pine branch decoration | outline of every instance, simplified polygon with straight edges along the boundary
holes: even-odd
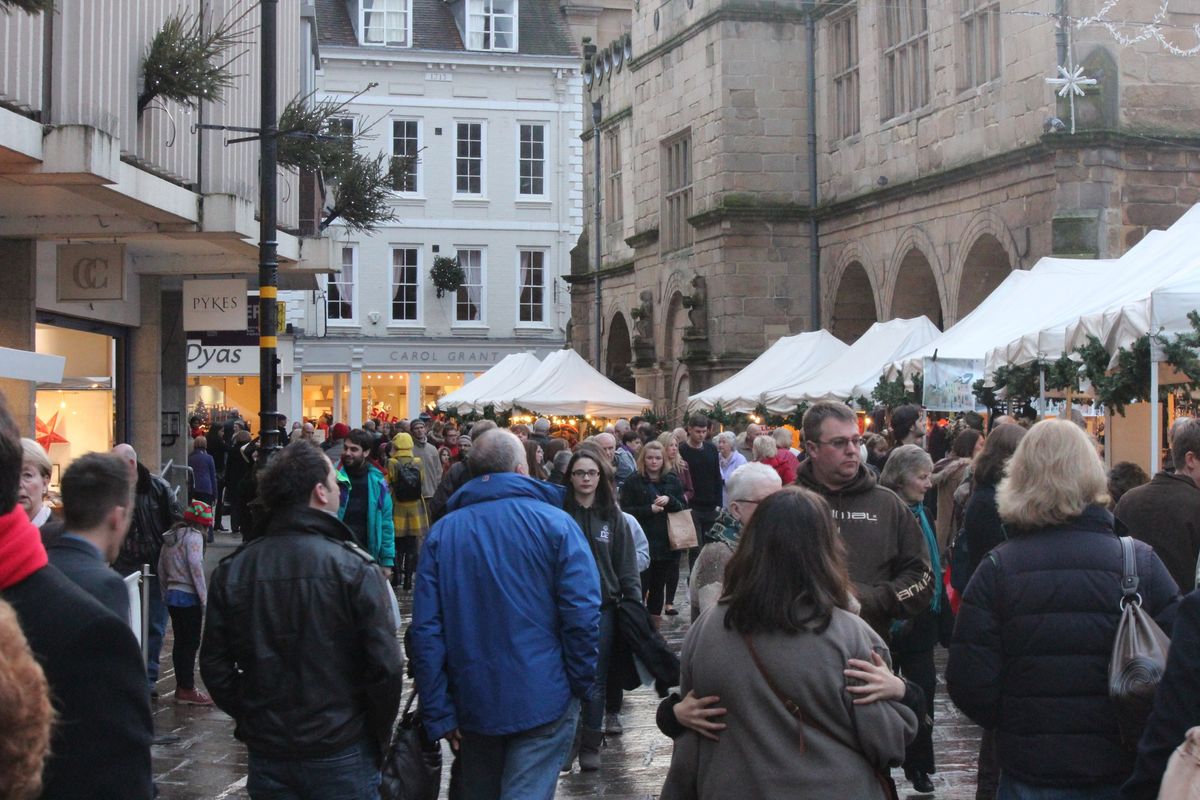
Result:
[[[0,9],[6,12],[12,9],[23,11],[28,14],[33,15],[41,13],[53,13],[55,7],[53,0],[0,0]]]
[[[385,166],[386,157],[383,153],[371,158],[354,151],[349,158],[348,166],[336,178],[337,182],[333,192],[333,204],[320,225],[323,230],[336,220],[352,230],[364,232],[374,232],[381,223],[394,221],[396,216],[389,203],[391,195],[391,173]]]

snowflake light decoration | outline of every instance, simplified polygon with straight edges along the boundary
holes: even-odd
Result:
[[[1060,97],[1066,97],[1071,93],[1080,97],[1086,96],[1084,87],[1097,85],[1096,79],[1083,76],[1083,66],[1076,66],[1073,72],[1062,66],[1058,66],[1058,72],[1061,77],[1049,78],[1045,79],[1048,84],[1061,87],[1057,93]]]

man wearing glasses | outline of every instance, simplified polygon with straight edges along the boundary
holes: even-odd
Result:
[[[913,617],[928,607],[935,587],[922,536],[912,514],[896,494],[877,484],[874,476],[862,463],[860,453],[862,441],[855,413],[842,402],[820,401],[806,411],[802,425],[808,459],[802,463],[796,483],[826,497],[846,547],[849,572],[862,606],[860,616],[887,641],[892,620]]]

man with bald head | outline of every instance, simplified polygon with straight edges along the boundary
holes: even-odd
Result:
[[[597,445],[613,467],[616,486],[618,492],[625,482],[636,470],[636,465],[633,455],[627,450],[623,448],[618,448],[617,436],[612,433],[605,432],[595,436],[593,441]]]
[[[133,516],[129,531],[112,566],[122,577],[141,570],[143,564],[151,564],[152,571],[157,565],[163,542],[163,534],[177,522],[182,521],[182,511],[169,484],[140,463],[133,447],[124,442],[113,447],[112,453],[123,460],[136,484]],[[152,574],[149,579],[149,635],[147,641],[147,676],[151,698],[157,698],[156,684],[159,673],[159,658],[169,612],[163,602],[157,575]]]

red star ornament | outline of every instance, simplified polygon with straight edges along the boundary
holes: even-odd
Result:
[[[59,421],[59,414],[56,412],[50,419],[49,423],[45,423],[39,418],[35,418],[36,432],[35,439],[48,453],[52,445],[56,443],[69,444],[68,440],[56,431]]]

